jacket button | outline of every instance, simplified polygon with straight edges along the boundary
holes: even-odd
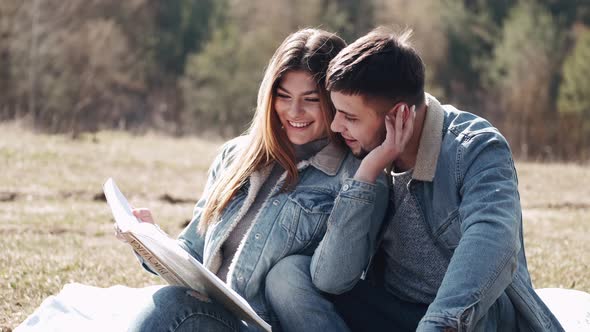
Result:
[[[280,202],[278,201],[280,200],[274,200],[273,203],[273,205],[278,206]]]
[[[242,277],[241,275],[237,277],[237,279],[239,282],[243,282],[244,279],[243,276]]]
[[[258,240],[260,239],[261,235],[260,233],[256,233],[255,235],[255,239]]]
[[[344,184],[342,188],[343,191],[345,191],[349,190],[350,186],[348,184]]]

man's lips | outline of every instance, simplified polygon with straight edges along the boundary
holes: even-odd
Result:
[[[350,138],[349,138],[342,136],[343,139],[348,143],[352,143],[357,141],[357,140]]]

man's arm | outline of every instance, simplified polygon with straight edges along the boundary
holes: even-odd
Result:
[[[459,208],[459,216],[461,224],[461,240],[455,250],[440,288],[434,301],[419,324],[418,331],[431,331],[460,330],[471,331],[477,322],[489,309],[511,282],[516,269],[517,255],[520,250],[519,231],[521,220],[521,210],[517,188],[517,179],[510,149],[502,136],[494,132],[482,132],[465,141],[457,156],[456,174],[459,194],[462,198]]]
[[[352,289],[368,266],[370,259],[375,251],[377,234],[384,219],[389,201],[389,184],[383,170],[391,165],[404,150],[412,135],[415,118],[415,106],[410,108],[404,104],[398,104],[388,112],[384,120],[386,136],[383,142],[372,150],[368,154],[362,161],[353,178],[345,181],[338,196],[335,201],[334,207],[327,223],[327,232],[313,255],[310,269],[312,280],[316,287],[322,291],[334,294],[339,294]],[[404,117],[410,120],[404,121]]]
[[[360,278],[375,250],[377,233],[383,220],[388,202],[388,186],[384,175],[377,179],[376,183],[367,183],[352,179],[345,180],[341,190],[337,197],[331,214],[327,222],[327,232],[314,253],[310,266],[311,277],[315,286],[322,291],[333,294],[340,294],[353,288]]]

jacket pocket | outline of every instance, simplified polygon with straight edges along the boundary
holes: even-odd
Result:
[[[291,194],[288,198],[288,208],[290,212],[283,216],[281,222],[281,226],[290,233],[290,235],[294,236],[299,248],[302,250],[312,244],[317,245],[325,233],[327,220],[331,212],[334,205],[335,196],[331,193],[319,190],[312,190],[306,188],[302,191],[298,191]]]
[[[434,233],[434,239],[438,242],[445,248],[452,251],[457,247],[459,242],[461,238],[461,223],[460,216],[458,208],[457,210],[453,211],[441,225]]]

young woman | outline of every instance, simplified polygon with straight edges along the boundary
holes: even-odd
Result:
[[[331,33],[315,29],[304,29],[289,36],[278,48],[269,63],[259,90],[256,113],[248,133],[226,143],[212,165],[203,196],[196,204],[192,221],[179,236],[179,244],[244,298],[258,314],[276,329],[279,325],[265,298],[265,279],[268,272],[280,259],[293,254],[313,256],[309,272],[322,279],[321,269],[325,261],[347,257],[341,264],[349,264],[354,279],[360,277],[372,252],[377,231],[385,212],[388,198],[385,178],[370,183],[354,178],[360,163],[329,129],[335,110],[325,89],[325,76],[329,61],[346,45],[342,39]],[[133,331],[234,331],[255,330],[236,318],[221,305],[213,302],[186,288],[167,285],[156,292],[132,327]],[[344,228],[352,235],[346,237],[355,251],[341,252],[338,258],[324,254],[320,247],[325,243],[342,239]],[[148,209],[138,209],[133,212],[143,221],[154,222]],[[325,282],[353,285],[357,280],[336,278]]]

